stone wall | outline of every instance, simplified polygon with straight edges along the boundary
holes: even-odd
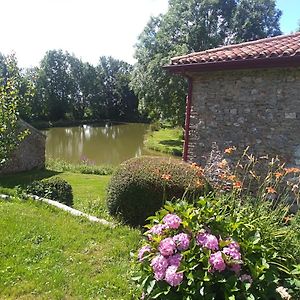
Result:
[[[269,154],[273,156],[277,155],[289,164],[300,166],[300,68],[278,69],[272,69],[243,70],[196,73],[189,74],[193,80],[192,102],[188,161],[203,164],[211,150],[212,143],[216,142],[221,151],[230,146],[235,146],[239,149],[244,149],[249,145],[251,151],[257,155]]]
[[[20,130],[28,129],[30,133],[20,144],[18,148],[12,153],[11,158],[0,170],[0,174],[8,174],[15,173],[23,171],[27,171],[35,168],[40,169],[45,167],[45,145],[46,137],[39,131],[25,122],[20,120]]]

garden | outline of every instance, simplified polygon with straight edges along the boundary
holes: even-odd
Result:
[[[92,166],[86,162],[77,166],[59,161],[48,161],[47,169],[0,177],[1,193],[10,195],[10,200],[0,200],[1,217],[1,268],[0,297],[7,299],[217,299],[300,299],[300,240],[299,227],[300,216],[295,209],[299,196],[299,169],[286,167],[276,158],[256,158],[245,151],[238,161],[234,162],[235,147],[226,149],[224,153],[216,152],[205,167],[161,157],[144,157],[130,159],[115,169]],[[39,201],[32,200],[28,193],[55,199],[91,215],[108,220],[112,226],[93,223],[82,217],[75,217]]]

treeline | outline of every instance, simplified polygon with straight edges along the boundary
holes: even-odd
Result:
[[[96,120],[106,119],[132,121],[138,119],[138,102],[137,98],[129,86],[130,78],[132,70],[132,66],[126,62],[115,59],[111,57],[101,57],[97,66],[95,67],[88,63],[83,62],[75,56],[61,50],[51,50],[46,53],[39,66],[35,68],[22,70],[17,67],[16,58],[12,55],[6,57],[0,54],[0,76],[4,82],[10,77],[14,77],[19,83],[18,93],[20,94],[19,111],[21,118],[30,121],[42,120],[46,121],[91,119]],[[8,61],[14,61],[14,71],[10,72],[8,66]]]

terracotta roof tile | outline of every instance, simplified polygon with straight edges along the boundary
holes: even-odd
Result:
[[[205,64],[214,62],[216,63],[220,62],[233,61],[258,60],[262,59],[286,57],[300,56],[300,32],[288,35],[284,35],[248,42],[211,49],[204,51],[192,53],[184,56],[175,57],[171,59],[171,66],[193,64]]]

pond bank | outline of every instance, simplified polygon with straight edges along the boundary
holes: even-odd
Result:
[[[183,129],[179,127],[174,127],[176,128],[162,128],[158,130],[154,131],[149,131],[147,135],[146,136],[145,143],[145,147],[149,149],[169,154],[176,156],[182,156],[183,146]]]

